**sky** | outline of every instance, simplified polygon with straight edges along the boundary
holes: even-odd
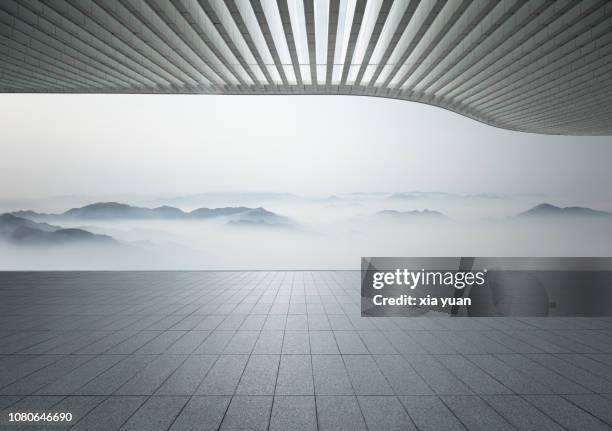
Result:
[[[61,195],[166,194],[184,194],[214,191],[262,191],[287,192],[305,195],[326,195],[348,192],[443,191],[457,193],[539,193],[564,196],[577,203],[612,201],[612,137],[547,136],[508,131],[485,125],[440,108],[404,101],[352,96],[274,96],[1,94],[0,99],[0,136],[2,152],[0,159],[0,199],[42,198]]]

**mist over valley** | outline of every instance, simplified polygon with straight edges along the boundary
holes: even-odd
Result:
[[[116,201],[91,201],[84,205],[51,210],[60,207],[49,200],[38,204],[30,202],[28,207],[12,207],[0,217],[0,235],[1,269],[318,269],[358,269],[360,256],[518,256],[607,255],[611,254],[612,213],[605,210],[572,205],[560,199],[558,205],[547,203],[550,198],[537,195],[459,194],[436,192],[371,193],[363,192],[314,197],[285,193],[219,193],[175,197],[135,197],[129,203]]]

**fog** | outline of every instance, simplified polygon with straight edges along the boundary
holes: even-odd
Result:
[[[359,269],[361,256],[579,256],[612,254],[610,216],[523,219],[515,216],[545,201],[561,207],[579,205],[612,213],[612,148],[609,137],[548,136],[522,133],[494,128],[439,108],[402,101],[361,97],[301,96],[20,95],[0,94],[0,124],[1,132],[0,181],[0,269]],[[200,208],[238,207],[265,208],[267,220],[228,216],[198,219],[183,213],[181,220],[163,217],[83,219],[53,216],[40,220],[1,214],[24,210],[57,214],[97,202],[119,202],[148,209],[168,205],[186,212]],[[437,213],[394,213],[429,210]]]
[[[235,205],[256,201],[267,210],[290,219],[290,225],[236,225],[227,217],[199,220],[137,219],[91,219],[85,220],[55,219],[49,224],[66,228],[79,228],[95,234],[108,235],[116,240],[116,244],[92,244],[28,245],[0,242],[0,270],[121,270],[140,269],[163,270],[359,269],[361,256],[607,256],[612,254],[612,218],[573,217],[569,218],[540,217],[535,219],[527,219],[515,216],[547,199],[541,196],[474,196],[431,194],[421,197],[386,194],[354,194],[315,198],[292,195],[271,196],[231,194],[225,198],[234,200]],[[223,202],[222,194],[167,198],[171,203],[189,202],[192,206],[179,207],[184,210]],[[386,215],[378,213],[383,210],[412,211],[426,209],[442,213],[435,217],[427,213],[408,215]],[[148,199],[160,204],[163,199]]]

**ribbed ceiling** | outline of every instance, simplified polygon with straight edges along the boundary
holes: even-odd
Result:
[[[496,127],[538,133],[578,135],[612,135],[612,1],[601,0],[251,0],[0,0],[0,92],[263,94],[339,94],[377,96],[421,102],[443,107]]]

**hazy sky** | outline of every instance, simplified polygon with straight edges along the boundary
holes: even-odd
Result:
[[[445,110],[416,103],[363,97],[299,96],[89,95],[2,95],[0,99],[0,199],[45,197],[69,194],[88,194],[141,193],[145,194],[192,193],[211,191],[274,191],[313,195],[360,191],[383,191],[438,190],[463,193],[543,193],[567,196],[580,202],[612,200],[612,138],[546,136],[506,131],[481,124]]]

